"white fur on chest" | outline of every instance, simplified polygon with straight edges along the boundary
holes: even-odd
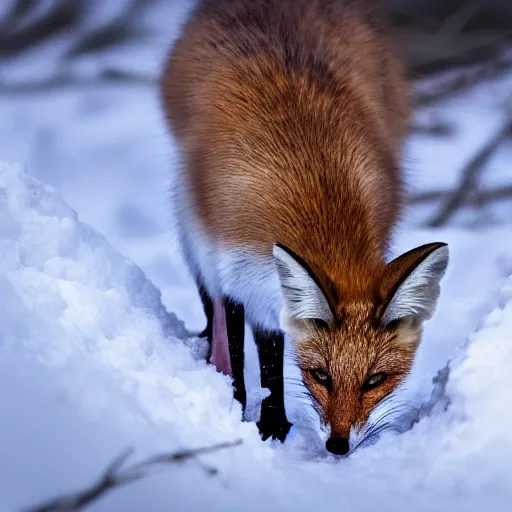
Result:
[[[265,258],[258,256],[246,249],[217,250],[217,270],[223,293],[244,305],[248,322],[255,327],[260,327],[270,330],[276,330],[280,329],[279,320],[281,308],[281,293],[279,280],[273,257]]]

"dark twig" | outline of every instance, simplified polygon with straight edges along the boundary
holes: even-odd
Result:
[[[0,57],[12,56],[33,47],[42,42],[72,29],[76,26],[83,17],[88,4],[82,0],[76,0],[72,2],[64,0],[53,2],[41,18],[20,28],[15,26],[14,21],[18,21],[28,14],[35,6],[36,2],[28,0],[19,0],[15,5],[11,15],[7,15],[5,21],[1,21],[2,30],[0,34]]]
[[[498,131],[484,147],[479,150],[477,154],[473,157],[462,171],[459,185],[454,190],[446,199],[442,205],[439,211],[427,224],[431,227],[439,227],[445,224],[474,191],[478,185],[478,179],[484,169],[487,162],[497,148],[512,132],[512,119],[509,119],[507,123]]]
[[[433,137],[443,137],[451,135],[454,133],[455,129],[454,125],[446,122],[440,121],[428,123],[414,123],[409,126],[409,130],[411,133],[427,135]]]
[[[66,53],[65,57],[71,59],[84,54],[108,50],[117,45],[121,45],[150,35],[141,28],[138,14],[151,3],[146,0],[131,0],[123,3],[124,7],[114,18],[99,26],[84,24],[93,2],[85,0],[54,0],[50,2],[48,8],[40,8],[37,1],[31,0],[17,0],[0,21],[0,58],[13,57],[27,50],[32,49],[45,42],[65,34],[69,35],[70,47]]]
[[[81,510],[104,495],[112,489],[121,487],[131,482],[145,478],[154,467],[176,463],[180,463],[198,456],[241,445],[241,439],[233,442],[222,443],[208,447],[203,447],[154,456],[133,465],[123,467],[133,450],[127,450],[117,457],[113,461],[106,469],[100,479],[88,488],[79,492],[51,500],[44,504],[29,508],[24,512],[69,512]],[[214,468],[202,466],[211,476],[217,472]]]
[[[467,90],[480,83],[497,78],[512,68],[512,59],[510,54],[503,54],[502,56],[489,60],[482,64],[470,66],[464,69],[459,69],[456,74],[452,71],[446,72],[437,77],[433,77],[423,83],[418,81],[416,88],[414,100],[416,106],[421,107],[431,106],[443,100],[449,99],[466,90]]]
[[[130,0],[116,18],[105,24],[94,28],[81,36],[81,38],[73,44],[67,53],[67,58],[72,59],[83,54],[108,50],[114,46],[135,40],[144,36],[147,37],[150,35],[139,27],[138,17],[133,14],[140,12],[145,3],[140,0]]]
[[[481,206],[496,201],[504,200],[512,198],[512,184],[511,186],[507,186],[478,191],[471,195],[465,203],[475,206]],[[451,194],[451,192],[447,190],[435,190],[416,194],[409,198],[408,203],[411,205],[425,204],[437,201],[446,201]]]
[[[154,85],[156,82],[156,78],[146,75],[121,70],[111,69],[105,69],[96,75],[88,78],[80,77],[64,74],[59,75],[40,81],[17,83],[0,83],[0,94],[25,94],[45,92],[71,87],[85,88],[90,87],[122,83],[124,85]]]
[[[436,35],[440,37],[447,35],[459,34],[469,20],[476,16],[476,15],[482,6],[482,0],[474,0],[470,1],[463,2],[453,14],[443,21],[441,26]]]
[[[429,2],[396,2],[396,0],[384,0],[383,4],[387,6],[394,24],[394,32],[403,51],[411,77],[416,79],[444,71],[493,60],[510,44],[512,36],[509,21],[512,11],[497,3],[491,6],[483,0],[429,0]]]

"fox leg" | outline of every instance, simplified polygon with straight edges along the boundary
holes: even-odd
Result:
[[[226,320],[228,346],[232,372],[234,392],[234,398],[241,403],[244,411],[246,406],[246,391],[244,377],[244,346],[245,324],[245,314],[243,305],[237,303],[230,299],[224,299],[224,305]]]
[[[199,336],[207,339],[210,347],[207,360],[213,364],[219,372],[232,376],[233,380],[234,398],[240,402],[244,410],[246,405],[246,391],[244,379],[244,326],[245,318],[243,306],[227,298],[212,300],[208,293],[203,285],[199,285],[199,292],[208,324]]]
[[[260,421],[257,423],[262,439],[265,440],[270,437],[284,442],[291,426],[287,419],[284,404],[284,386],[283,369],[284,347],[284,334],[279,331],[270,331],[264,332],[260,330],[254,330],[254,337],[257,345],[260,365],[261,379],[261,386],[270,390],[270,395],[264,399],[261,406]]]

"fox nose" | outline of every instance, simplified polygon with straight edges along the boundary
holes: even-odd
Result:
[[[332,437],[327,440],[326,445],[326,449],[331,453],[338,455],[346,455],[349,451],[349,441],[347,438],[339,437]]]

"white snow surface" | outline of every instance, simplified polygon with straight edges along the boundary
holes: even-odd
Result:
[[[203,362],[201,342],[188,337],[182,323],[164,309],[159,294],[140,269],[109,246],[105,239],[79,220],[54,189],[28,176],[20,165],[0,164],[0,295],[3,307],[0,325],[0,401],[2,412],[0,427],[2,474],[0,481],[0,511],[16,510],[57,494],[77,490],[92,482],[105,466],[128,445],[137,448],[136,457],[183,447],[194,447],[242,438],[243,445],[200,458],[220,471],[217,476],[208,476],[194,463],[169,468],[145,480],[116,491],[96,503],[90,510],[310,510],[320,507],[330,510],[481,510],[483,505],[492,510],[507,510],[512,496],[512,440],[509,372],[512,365],[512,277],[502,290],[496,307],[453,362],[447,391],[451,404],[447,411],[438,410],[404,434],[384,436],[376,445],[358,451],[345,460],[316,456],[299,433],[283,446],[261,442],[254,424],[240,421],[241,409],[232,399],[229,381]]]

